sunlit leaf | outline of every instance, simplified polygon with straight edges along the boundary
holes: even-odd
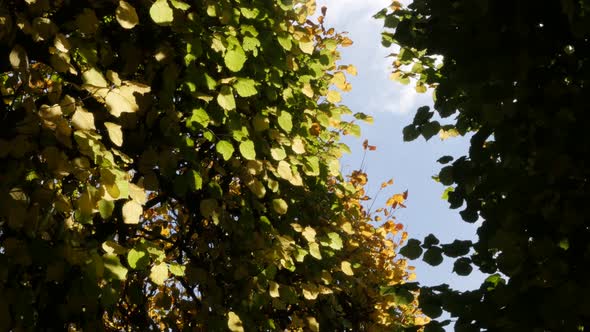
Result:
[[[160,25],[170,25],[173,21],[173,11],[166,0],[156,0],[151,6],[149,12],[150,16],[154,22]]]
[[[139,22],[139,18],[135,9],[132,5],[125,1],[120,0],[119,5],[116,10],[116,18],[118,23],[125,29],[131,29],[136,26]]]

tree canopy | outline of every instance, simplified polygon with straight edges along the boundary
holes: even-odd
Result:
[[[340,93],[351,89],[347,76],[356,74],[355,66],[339,64],[339,48],[353,43],[348,37],[322,25],[325,9],[315,21],[309,18],[316,10],[314,0],[191,0],[119,0],[72,1],[68,0],[4,0],[0,2],[0,299],[0,331],[67,330],[167,330],[174,331],[333,330],[389,330],[426,323],[411,292],[399,286],[414,277],[405,260],[396,258],[396,249],[408,236],[390,213],[406,199],[405,193],[393,195],[390,206],[373,215],[363,209],[365,173],[358,171],[345,178],[340,172],[339,158],[348,148],[339,141],[342,134],[360,134],[357,122],[372,120],[341,105]]]
[[[590,69],[589,63],[590,9],[587,2],[570,0],[542,2],[523,0],[505,2],[497,1],[415,0],[406,8],[396,1],[375,16],[384,20],[383,45],[396,45],[393,78],[404,83],[415,82],[417,92],[433,87],[435,97],[434,112],[427,107],[419,108],[412,123],[404,129],[404,140],[413,140],[422,135],[426,140],[439,133],[442,138],[459,135],[472,135],[468,154],[456,160],[445,155],[438,161],[444,165],[436,179],[448,187],[445,193],[452,209],[462,208],[461,216],[466,223],[481,222],[475,242],[458,240],[442,245],[433,234],[421,241],[411,239],[401,252],[409,258],[419,258],[424,251],[423,260],[437,266],[445,256],[455,258],[454,273],[468,275],[474,267],[489,275],[479,289],[463,292],[452,291],[446,284],[421,288],[420,303],[425,313],[434,318],[440,316],[443,309],[456,318],[455,331],[584,331],[590,329],[590,275],[587,268],[590,262],[590,229],[588,225],[590,190],[588,186],[590,154],[588,104]],[[433,321],[425,330],[440,331],[442,323]]]

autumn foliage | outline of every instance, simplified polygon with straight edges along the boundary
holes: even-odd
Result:
[[[359,172],[343,178],[338,161],[346,146],[338,141],[343,133],[359,134],[358,120],[371,120],[340,105],[340,92],[351,88],[345,76],[357,74],[354,66],[338,64],[340,47],[352,44],[350,39],[322,25],[325,8],[316,23],[308,18],[317,10],[313,1],[176,0],[90,1],[9,0],[0,2],[0,127],[0,331],[97,330],[247,331],[262,330],[386,330],[425,323],[412,293],[397,289],[412,276],[405,260],[396,258],[396,249],[407,236],[391,216],[392,207],[381,211],[388,220],[379,222],[363,208],[366,175]],[[393,199],[399,207],[405,198],[403,194]]]

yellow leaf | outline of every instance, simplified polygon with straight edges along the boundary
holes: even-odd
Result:
[[[317,243],[313,242],[311,243],[309,243],[309,252],[311,256],[319,260],[323,259],[322,258],[319,245]]]
[[[357,75],[357,68],[353,65],[348,65],[346,69],[347,72],[352,75],[355,76]]]
[[[104,124],[106,128],[109,135],[110,140],[117,146],[122,146],[123,142],[123,134],[121,129],[121,125],[109,122],[105,122]]]
[[[319,294],[319,291],[316,285],[310,284],[303,284],[302,286],[302,290],[304,298],[310,300],[315,300]]]
[[[164,283],[168,278],[168,268],[166,263],[162,262],[156,265],[155,265],[151,268],[150,277],[150,278],[155,284],[159,285],[163,285]]]
[[[314,94],[313,88],[312,88],[311,84],[307,83],[304,83],[303,87],[301,90],[304,95],[310,98],[313,98]]]
[[[113,240],[106,240],[106,241],[102,243],[102,249],[108,254],[115,254],[119,255],[127,253],[127,249],[122,246]]]
[[[135,184],[131,183],[129,183],[129,195],[131,199],[142,205],[146,203],[147,201],[147,196],[145,190],[139,186]]]
[[[228,314],[228,327],[230,331],[235,332],[244,332],[244,329],[243,324],[239,316],[233,312],[231,310]]]
[[[342,261],[341,264],[341,269],[343,273],[347,275],[352,276],[354,275],[351,264],[347,261]]]
[[[320,326],[318,322],[315,317],[310,316],[308,317],[307,318],[307,322],[309,327],[312,332],[319,332],[320,330]]]
[[[329,90],[327,94],[327,100],[332,103],[339,103],[342,99],[340,93],[334,90]]]
[[[83,73],[82,75],[83,81],[85,85],[89,85],[95,87],[101,87],[105,88],[109,85],[108,84],[101,72],[100,72],[95,68],[91,68]]]
[[[280,177],[286,180],[290,180],[293,176],[290,166],[286,161],[280,161],[278,165],[277,171]]]
[[[307,54],[313,54],[314,49],[314,45],[313,40],[306,36],[303,36],[299,41],[299,47],[301,50],[303,52]]]
[[[274,199],[272,202],[273,210],[277,213],[281,215],[282,215],[286,214],[288,210],[288,206],[286,202],[282,199]]]
[[[299,137],[295,137],[293,140],[291,147],[293,151],[297,154],[301,154],[305,153],[305,148],[304,141]]]
[[[273,281],[269,281],[269,293],[271,297],[276,298],[280,296],[279,291],[279,284]]]
[[[303,230],[302,234],[305,239],[309,242],[313,242],[315,241],[316,231],[312,228],[308,226]]]
[[[130,200],[123,205],[122,212],[124,223],[129,224],[137,224],[139,223],[139,219],[143,212],[143,209],[141,205],[135,201],[134,200]]]
[[[302,232],[303,230],[302,226],[300,224],[296,223],[292,223],[290,224],[293,229],[297,232]]]
[[[335,85],[338,88],[344,91],[346,88],[346,78],[344,74],[344,73],[339,71],[334,74],[331,80],[331,83]]]
[[[342,229],[348,234],[354,234],[353,227],[352,229],[352,224],[350,222],[346,222],[342,225]]]
[[[59,33],[55,35],[54,44],[55,48],[61,52],[66,53],[70,50],[71,46],[71,45],[66,36],[60,33]]]
[[[77,109],[71,119],[72,125],[75,129],[80,130],[95,130],[94,118],[93,114],[81,108],[77,108]]]
[[[136,11],[134,7],[130,4],[125,1],[121,0],[116,10],[116,19],[121,26],[125,29],[131,29],[139,23],[139,19]]]

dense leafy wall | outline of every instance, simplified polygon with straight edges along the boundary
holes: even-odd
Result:
[[[353,65],[338,65],[338,47],[352,44],[351,40],[318,22],[308,20],[316,10],[314,1],[266,0],[123,1],[9,0],[0,2],[0,128],[0,330],[81,329],[86,330],[233,330],[380,330],[424,322],[411,295],[397,287],[411,277],[404,259],[395,260],[395,249],[405,237],[387,209],[388,220],[379,228],[361,205],[366,175],[359,171],[345,179],[340,173],[338,159],[348,148],[338,140],[343,133],[359,134],[358,120],[371,120],[363,113],[343,119],[350,111],[340,103],[340,92],[351,89],[345,75],[357,73]],[[397,195],[394,201],[402,203],[406,196]]]
[[[457,331],[582,331],[590,329],[590,277],[587,267],[590,262],[590,229],[588,225],[590,191],[588,186],[590,157],[588,102],[590,16],[588,2],[568,0],[543,2],[523,0],[505,2],[497,1],[416,0],[406,9],[397,1],[376,16],[384,19],[386,30],[382,38],[386,47],[396,43],[402,49],[394,54],[396,68],[392,78],[408,83],[415,78],[418,92],[430,87],[435,89],[435,112],[426,107],[418,109],[413,123],[404,129],[404,138],[411,141],[421,135],[428,139],[440,132],[442,137],[472,133],[469,154],[452,162],[453,157],[445,156],[439,160],[444,166],[437,177],[440,182],[451,187],[446,191],[451,208],[462,208],[461,216],[467,223],[481,221],[476,242],[458,240],[442,246],[433,234],[422,241],[410,240],[401,252],[412,258],[418,258],[425,249],[423,260],[437,266],[444,255],[455,258],[454,271],[460,275],[469,274],[474,267],[490,275],[479,289],[461,293],[449,290],[447,285],[422,289],[420,300],[425,313],[433,317],[439,316],[442,308],[458,318],[455,327]],[[443,66],[437,66],[437,56],[442,56]],[[427,329],[440,330],[434,322]]]

